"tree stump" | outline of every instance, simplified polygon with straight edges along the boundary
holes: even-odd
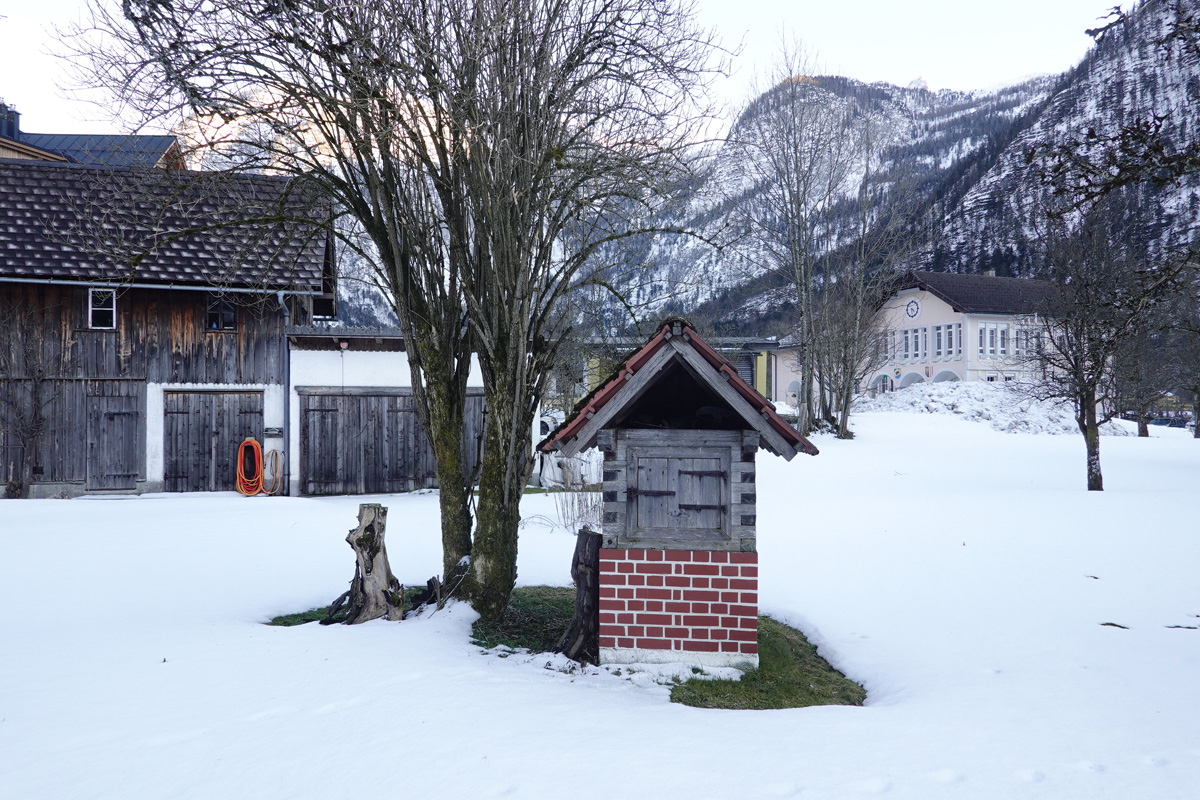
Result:
[[[599,664],[599,557],[602,539],[601,534],[585,527],[579,531],[571,568],[571,574],[576,587],[575,616],[571,626],[560,642],[558,650],[569,658],[582,663]]]
[[[346,624],[356,624],[383,617],[395,621],[403,619],[403,588],[391,572],[385,545],[386,506],[360,503],[358,527],[349,531],[347,539],[356,556],[355,574],[348,593],[348,607]],[[340,597],[331,608],[331,614],[342,603]]]

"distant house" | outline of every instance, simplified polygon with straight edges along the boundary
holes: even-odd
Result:
[[[1009,382],[1028,376],[1030,365],[1027,357],[1031,345],[1041,328],[1040,314],[1045,307],[1053,284],[1037,280],[917,271],[902,276],[876,314],[883,327],[883,363],[873,371],[861,388],[873,394],[925,382],[970,381]],[[799,339],[794,334],[780,339],[776,359],[774,399],[797,406],[801,380],[797,361]]]
[[[711,347],[732,365],[743,380],[768,399],[774,399],[776,360],[775,355],[780,343],[772,337],[712,337],[707,340]],[[591,339],[579,343],[584,379],[579,386],[582,395],[593,389],[607,376],[611,369],[644,343],[642,339],[631,337],[619,337],[607,339]]]
[[[0,101],[0,158],[8,158],[64,162],[112,167],[159,167],[180,169],[184,166],[180,148],[175,137],[167,135],[118,135],[30,133],[21,130],[19,112],[12,106]]]
[[[1029,376],[1029,355],[1042,326],[1039,314],[1044,311],[1054,285],[1039,280],[917,271],[909,273],[897,282],[894,292],[877,312],[884,324],[884,364],[867,380],[866,389],[872,392],[887,391],[925,382],[970,381],[1008,382]]]

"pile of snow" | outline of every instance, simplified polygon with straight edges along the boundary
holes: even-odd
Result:
[[[1068,402],[1037,399],[1033,394],[1033,387],[1018,383],[1004,384],[974,381],[917,384],[897,391],[881,394],[873,398],[863,397],[856,400],[853,406],[855,412],[892,412],[954,415],[968,421],[982,422],[1001,432],[1067,435],[1080,435],[1072,407]],[[1111,436],[1135,435],[1135,431],[1123,422],[1113,421],[1101,427],[1101,434]]]

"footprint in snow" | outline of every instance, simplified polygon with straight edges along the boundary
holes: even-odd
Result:
[[[948,785],[962,782],[965,778],[964,774],[951,769],[942,769],[929,773],[928,778],[936,783]]]
[[[1044,774],[1036,770],[1020,770],[1013,774],[1016,779],[1024,783],[1030,784],[1042,782],[1045,778]]]
[[[1106,771],[1106,766],[1102,764],[1098,764],[1094,762],[1082,761],[1075,764],[1075,769],[1081,772],[1097,774],[1102,773]]]
[[[884,778],[872,778],[851,784],[848,788],[852,791],[865,794],[881,794],[887,792],[892,788],[892,784]]]

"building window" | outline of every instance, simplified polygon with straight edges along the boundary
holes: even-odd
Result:
[[[943,354],[943,349],[942,326],[938,325],[933,327],[934,353],[934,357],[938,359],[942,358]]]
[[[906,329],[903,332],[903,360],[906,361],[910,359],[910,330]]]
[[[236,309],[232,301],[223,297],[213,297],[209,299],[206,320],[206,331],[231,331],[236,330]]]
[[[1000,325],[998,329],[999,333],[999,354],[1003,357],[1007,356],[1008,352],[1009,326],[1006,323],[1005,325]]]
[[[88,289],[88,328],[102,330],[114,330],[116,326],[115,305],[115,289]]]

